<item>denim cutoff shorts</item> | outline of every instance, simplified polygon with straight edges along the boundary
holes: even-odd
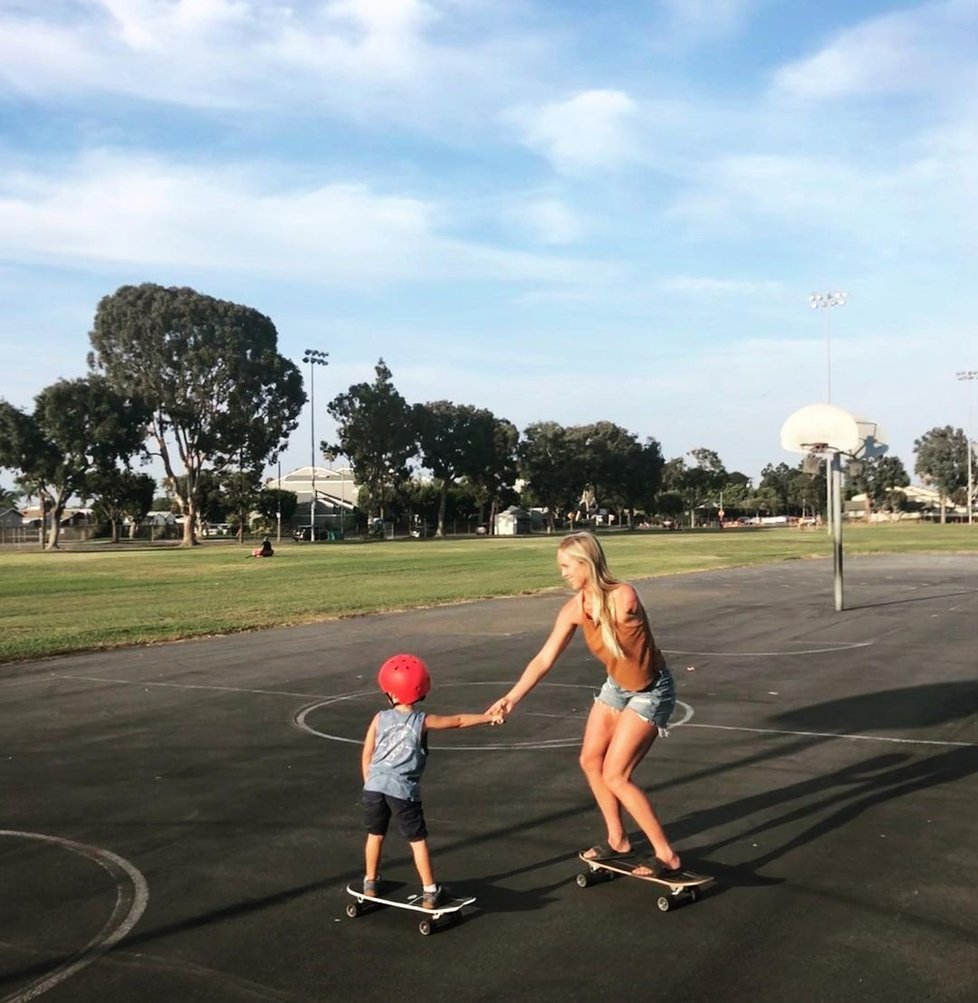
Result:
[[[674,681],[669,669],[664,666],[654,684],[642,691],[628,691],[619,686],[612,678],[608,677],[595,699],[618,711],[629,709],[665,733],[666,727],[675,707],[676,699]]]

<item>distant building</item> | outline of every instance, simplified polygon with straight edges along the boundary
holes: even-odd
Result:
[[[19,510],[12,508],[8,508],[0,512],[0,529],[18,529],[22,528],[24,524],[24,520],[23,516]]]
[[[519,535],[530,534],[532,529],[531,516],[528,511],[517,506],[511,506],[497,514],[495,522],[495,529],[496,535]]]
[[[865,520],[868,516],[871,521],[885,521],[939,518],[940,508],[940,492],[933,487],[922,485],[910,485],[896,490],[905,497],[907,505],[900,510],[873,509],[870,513],[871,506],[865,493],[855,495],[844,502],[844,513],[846,518],[856,520]],[[954,505],[950,500],[946,500],[945,509],[945,520],[950,521],[958,521],[967,517],[967,507]]]
[[[354,480],[352,471],[349,467],[332,468],[304,466],[277,477],[267,478],[262,486],[267,489],[289,491],[295,494],[297,499],[297,510],[291,521],[298,527],[314,524],[319,530],[349,532],[356,524],[355,514],[359,487]]]
[[[62,515],[60,524],[62,528],[86,528],[94,523],[93,512],[91,508],[72,507],[65,509]],[[22,522],[21,526],[36,528],[41,525],[42,515],[42,509],[37,506],[21,509]],[[49,518],[45,521],[50,522]]]

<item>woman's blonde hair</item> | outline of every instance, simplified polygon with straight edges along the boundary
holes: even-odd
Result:
[[[611,574],[604,551],[595,536],[589,532],[582,531],[567,535],[558,546],[558,552],[577,560],[586,566],[588,574],[587,591],[596,599],[596,607],[590,611],[592,617],[600,628],[605,647],[619,658],[623,653],[615,631],[615,613],[612,592],[622,583]]]

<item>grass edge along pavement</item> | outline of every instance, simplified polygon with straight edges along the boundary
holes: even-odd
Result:
[[[270,560],[249,560],[250,548],[224,543],[191,548],[110,550],[94,544],[63,552],[0,551],[0,663],[320,621],[343,617],[563,589],[554,564],[559,535],[530,537],[460,538],[318,545],[282,543]],[[613,570],[621,578],[631,580],[803,558],[831,558],[832,542],[824,531],[788,529],[612,533],[600,535]],[[895,553],[978,554],[978,529],[968,525],[899,524],[845,527],[846,554]]]

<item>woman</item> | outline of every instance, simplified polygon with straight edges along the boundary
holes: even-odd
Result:
[[[682,869],[681,860],[672,847],[645,793],[631,779],[632,773],[666,725],[676,703],[672,677],[655,642],[646,613],[633,587],[612,577],[598,539],[586,531],[565,536],[558,549],[557,563],[562,577],[576,594],[563,605],[547,641],[526,667],[517,683],[487,712],[508,715],[551,669],[580,626],[589,650],[604,664],[608,677],[589,712],[579,761],[605,822],[608,841],[583,852],[585,858],[601,860],[630,854],[632,848],[622,820],[622,807],[630,814],[648,839],[655,855],[636,870],[635,874],[663,876]]]
[[[252,550],[251,557],[256,558],[274,557],[274,550],[272,546],[270,538],[266,536],[263,539],[261,546]]]

